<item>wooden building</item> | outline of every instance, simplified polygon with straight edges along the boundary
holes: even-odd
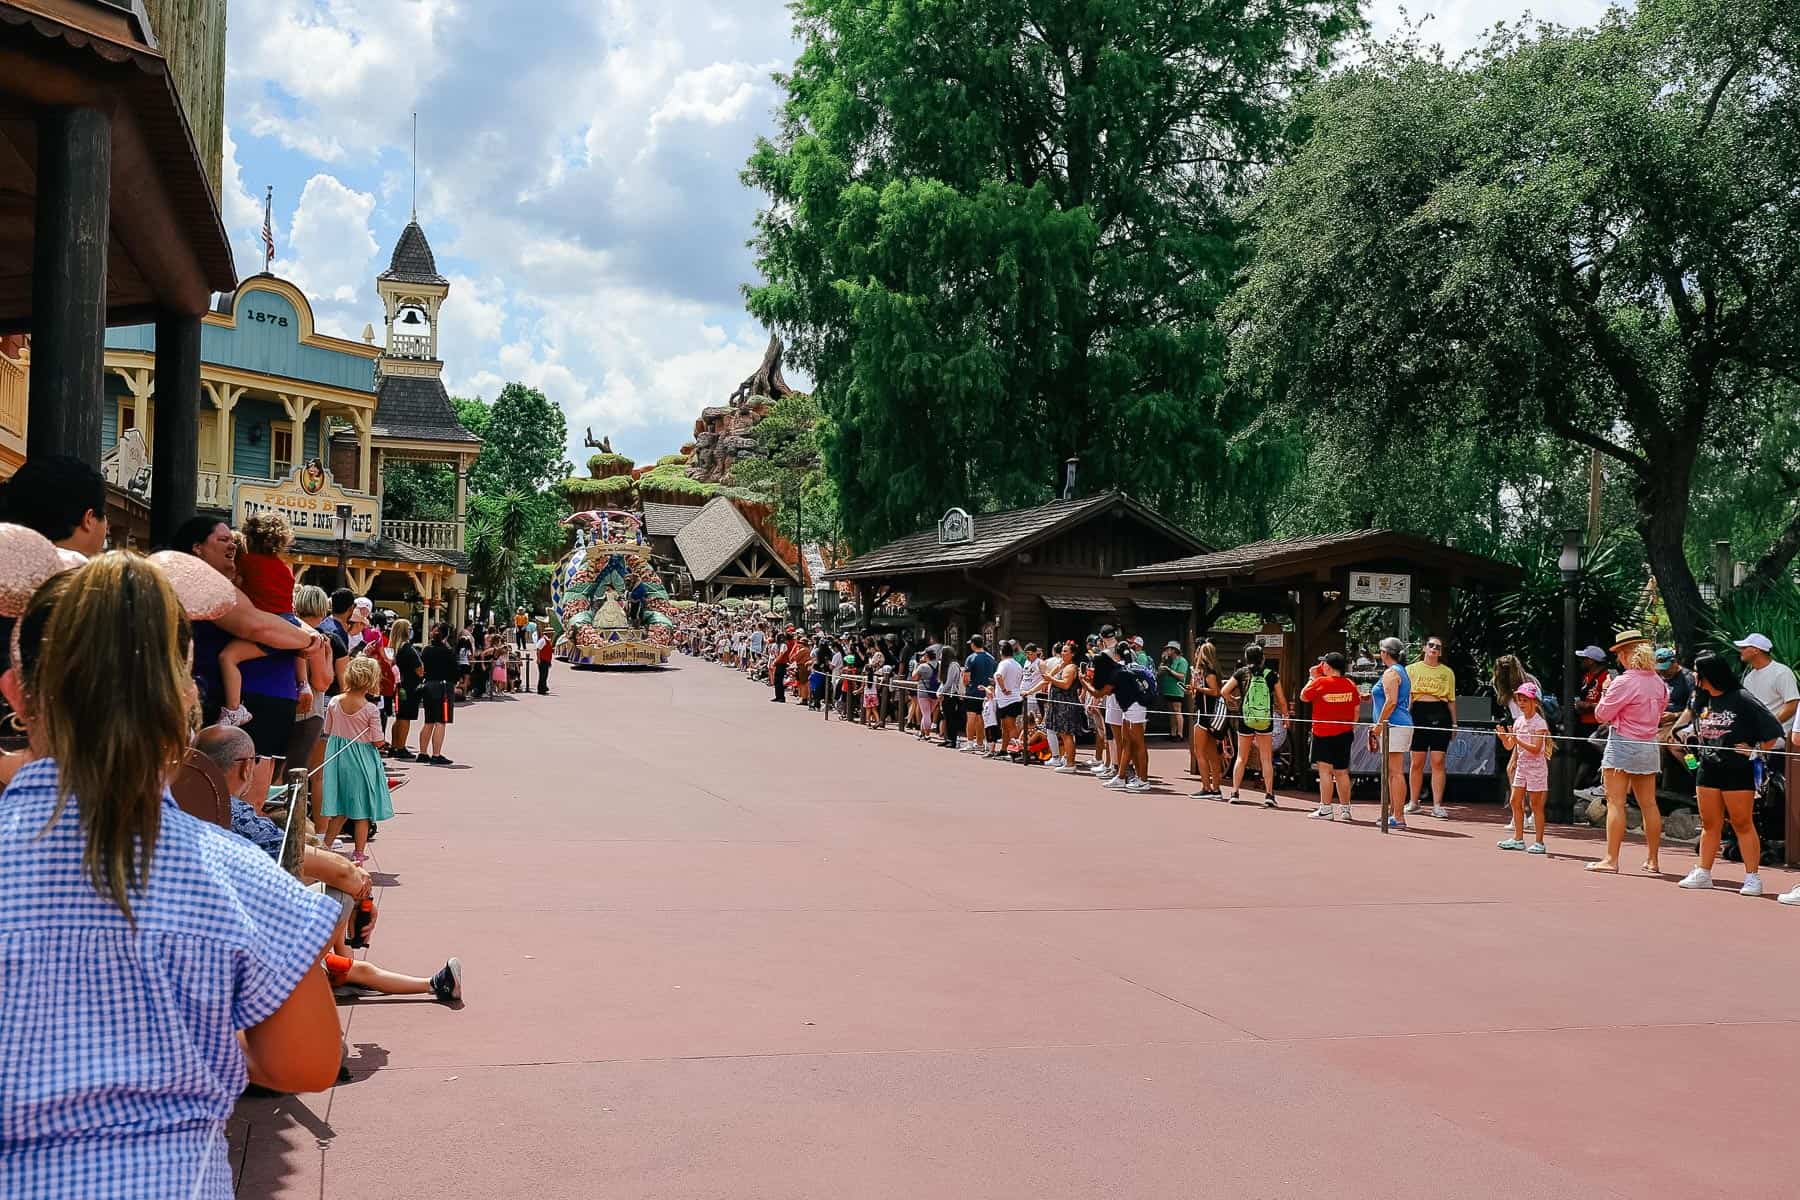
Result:
[[[1179,637],[1186,628],[1190,605],[1182,591],[1135,588],[1117,577],[1124,570],[1207,549],[1197,538],[1123,493],[1108,492],[1089,497],[973,516],[954,508],[938,524],[858,556],[830,570],[825,578],[854,583],[865,616],[902,595],[908,617],[934,636],[964,638],[975,632],[1041,643],[1083,636],[1108,622],[1118,622],[1150,639]]]
[[[222,62],[224,27],[221,2],[158,6],[163,29],[154,31],[143,5],[104,0],[0,0],[0,334],[30,334],[28,453],[68,453],[97,465],[101,459],[105,328],[114,324],[148,322],[165,398],[157,438],[172,449],[159,460],[150,521],[159,535],[192,510],[197,471],[194,458],[200,397],[200,322],[214,292],[229,292],[237,284],[228,239],[219,215],[212,105],[220,93],[207,83],[211,54]],[[158,32],[179,44],[182,79],[173,74]],[[198,115],[205,140],[197,149],[193,118]]]
[[[679,561],[704,599],[717,600],[733,595],[764,598],[802,584],[801,568],[778,551],[731,499],[717,495],[683,522],[673,538]],[[669,528],[671,514],[658,513],[659,529]],[[653,547],[663,534],[650,534]]]

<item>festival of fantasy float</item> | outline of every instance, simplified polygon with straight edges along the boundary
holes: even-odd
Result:
[[[577,512],[562,522],[576,530],[575,546],[559,564],[552,582],[552,603],[560,617],[563,633],[558,648],[561,658],[575,666],[662,666],[670,655],[677,612],[657,571],[638,515],[619,510]]]

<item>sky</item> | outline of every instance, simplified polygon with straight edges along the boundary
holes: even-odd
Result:
[[[643,464],[681,447],[702,407],[720,403],[758,365],[768,334],[743,309],[742,288],[756,278],[748,241],[761,198],[739,179],[756,137],[773,131],[778,90],[770,78],[798,53],[785,0],[301,0],[232,0],[229,16],[223,211],[241,276],[260,270],[264,190],[272,187],[277,274],[297,282],[313,301],[321,330],[355,338],[382,319],[374,282],[414,209],[413,112],[418,112],[416,211],[452,291],[441,312],[440,348],[451,393],[492,397],[511,379],[540,388],[569,415],[571,461],[584,461],[586,429]],[[1460,51],[1493,22],[1531,14],[1571,25],[1593,20],[1607,6],[1600,0],[1374,0],[1366,10],[1378,34],[1426,17],[1425,39]]]

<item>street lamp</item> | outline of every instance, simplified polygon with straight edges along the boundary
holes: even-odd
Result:
[[[834,586],[828,583],[820,586],[818,596],[818,605],[821,622],[830,630],[835,632],[837,627],[837,619],[840,607],[840,598]]]
[[[347,503],[337,503],[336,508],[336,518],[335,527],[337,546],[337,587],[342,588],[347,587],[347,545],[351,531],[352,506]]]
[[[1552,761],[1561,768],[1548,814],[1549,819],[1566,822],[1574,816],[1574,787],[1579,760],[1573,748],[1577,730],[1575,705],[1576,667],[1577,586],[1583,566],[1584,534],[1579,528],[1564,531],[1562,547],[1557,562],[1563,586],[1563,676],[1562,699],[1563,735],[1567,740],[1563,749]]]

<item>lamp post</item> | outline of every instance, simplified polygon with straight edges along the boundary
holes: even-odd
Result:
[[[828,583],[820,585],[818,598],[821,621],[830,632],[836,632],[840,603],[840,598],[834,586]]]
[[[347,587],[347,546],[351,530],[352,506],[347,503],[338,503],[336,507],[336,518],[335,527],[337,546],[337,587],[342,588]]]
[[[1567,740],[1553,760],[1559,771],[1550,805],[1547,806],[1547,819],[1563,822],[1572,820],[1574,813],[1574,787],[1579,760],[1572,739],[1577,735],[1577,719],[1575,709],[1576,669],[1577,586],[1582,570],[1584,542],[1582,529],[1571,529],[1564,532],[1558,565],[1563,585],[1563,640],[1562,733]]]

